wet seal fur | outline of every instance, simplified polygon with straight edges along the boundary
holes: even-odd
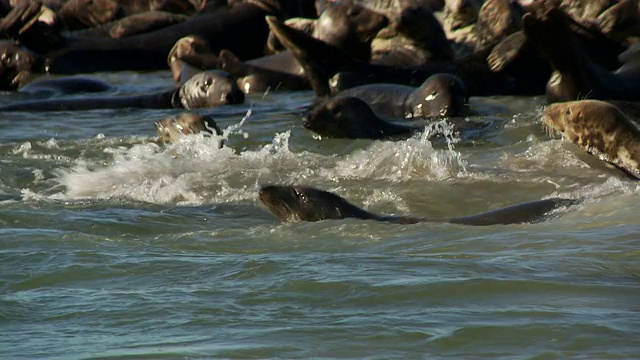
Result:
[[[461,116],[468,113],[468,105],[469,95],[466,87],[462,80],[455,75],[444,73],[431,75],[417,88],[403,85],[391,84],[374,84],[358,86],[340,92],[336,95],[340,97],[351,96],[359,98],[367,102],[376,112],[395,118],[418,118],[423,119],[450,116]]]
[[[173,108],[191,109],[218,106],[229,104],[239,104],[244,102],[244,94],[238,87],[235,80],[228,73],[218,70],[198,73],[188,80],[178,89],[147,95],[94,98],[52,99],[37,101],[20,102],[0,107],[1,111],[58,111],[104,109],[133,108],[154,108],[158,109]]]
[[[259,199],[276,218],[283,222],[315,221],[344,219],[350,218],[391,222],[401,224],[412,224],[424,222],[439,222],[477,226],[500,225],[542,222],[551,211],[561,207],[567,207],[579,203],[580,200],[572,199],[554,198],[524,203],[469,216],[449,218],[432,218],[382,215],[372,213],[350,203],[345,199],[333,193],[309,187],[297,186],[279,186],[269,185],[261,188],[259,192]]]
[[[596,100],[582,100],[559,103],[555,103],[547,106],[542,117],[543,126],[551,132],[558,132],[566,139],[622,171],[633,178],[640,179],[640,131],[619,108],[607,102]]]
[[[209,116],[205,116],[194,113],[182,113],[177,115],[166,118],[155,123],[158,136],[158,141],[162,144],[167,144],[175,142],[180,138],[186,135],[203,133],[212,134],[214,133],[219,136],[223,134],[215,121]],[[223,147],[223,143],[221,140],[219,147]]]
[[[424,127],[409,126],[395,123],[385,120],[376,115],[366,102],[358,98],[348,96],[329,99],[315,106],[307,115],[303,124],[304,127],[322,136],[332,138],[386,140],[397,140],[409,138],[415,134],[424,131]]]

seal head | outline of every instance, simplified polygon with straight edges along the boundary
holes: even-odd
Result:
[[[348,96],[342,97],[332,98],[314,107],[306,117],[303,126],[308,129],[322,136],[333,138],[364,139],[378,139],[398,137],[402,137],[406,138],[423,129],[423,128],[414,127],[391,123],[378,117],[366,102],[356,97]]]
[[[0,90],[5,90],[14,91],[28,82],[33,72],[38,66],[40,62],[38,58],[32,53],[19,47],[10,41],[0,41]]]
[[[166,118],[155,123],[159,141],[163,144],[173,143],[185,135],[193,134],[197,134],[202,132],[210,134],[216,133],[218,135],[222,135],[222,132],[215,121],[211,117],[193,113],[184,113]]]
[[[270,185],[262,187],[259,193],[259,199],[277,219],[283,222],[289,222],[308,221],[312,222],[333,219],[355,218],[364,219],[376,219],[376,216],[350,203],[340,196],[324,191],[312,188],[300,186],[280,186]]]
[[[225,72],[220,70],[213,70],[196,74],[187,81],[180,88],[178,92],[179,103],[183,109],[205,108],[229,104],[240,104],[244,102],[244,94],[237,85],[236,81],[232,76]]]
[[[407,116],[415,118],[427,118],[449,116],[460,116],[467,112],[469,95],[465,84],[460,78],[452,74],[443,73],[439,73],[431,76],[418,88],[411,93],[408,98],[406,103],[409,110]]]
[[[546,108],[542,117],[543,125],[551,132],[558,132],[565,138],[592,154],[609,163],[627,174],[636,178],[640,178],[640,131],[617,107],[609,103],[597,100],[583,100],[551,104]]]

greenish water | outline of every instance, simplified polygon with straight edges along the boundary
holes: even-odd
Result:
[[[420,359],[640,359],[640,196],[638,184],[622,177],[568,143],[548,137],[539,124],[543,98],[475,98],[471,102],[479,114],[471,118],[490,125],[479,132],[465,132],[449,142],[419,138],[396,142],[345,141],[316,138],[301,126],[300,114],[313,97],[310,92],[251,95],[245,105],[206,110],[228,133],[227,148],[217,149],[217,139],[190,136],[165,149],[154,144],[154,122],[177,111],[143,110],[109,110],[55,113],[0,113],[0,359],[104,359],[295,358]],[[580,205],[558,212],[548,221],[536,224],[480,227],[445,224],[400,225],[352,220],[281,224],[257,201],[257,186],[270,183],[311,185],[333,191],[374,212],[426,216],[458,216],[552,196],[587,199]],[[168,73],[103,75],[118,87],[117,93],[149,92],[172,85]],[[25,97],[13,94],[0,97],[2,104]]]

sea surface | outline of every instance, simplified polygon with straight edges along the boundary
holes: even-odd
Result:
[[[0,359],[207,359],[212,358],[371,359],[640,359],[640,186],[569,143],[546,133],[539,122],[545,98],[511,97],[472,98],[468,130],[454,132],[447,121],[425,125],[425,135],[398,142],[321,139],[302,127],[301,115],[314,98],[312,92],[271,92],[249,95],[245,104],[199,111],[214,118],[226,133],[221,137],[188,136],[165,148],[155,143],[155,121],[180,111],[123,109],[73,112],[0,112]],[[387,214],[442,217],[462,216],[509,205],[556,196],[585,199],[580,205],[559,210],[541,223],[477,227],[439,223],[404,225],[358,220],[336,220],[313,223],[279,223],[257,199],[258,186],[267,184],[301,184],[333,191],[370,211]],[[148,93],[172,87],[169,71],[144,74],[133,73],[95,74],[117,86],[109,95]],[[3,94],[0,105],[29,98],[20,94]]]

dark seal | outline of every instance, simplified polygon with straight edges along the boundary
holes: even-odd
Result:
[[[424,127],[408,126],[391,122],[381,118],[371,109],[367,103],[357,97],[340,97],[329,99],[315,106],[305,118],[304,127],[324,137],[333,138],[388,140],[398,140],[410,137],[417,133],[424,131]]]
[[[232,104],[239,104],[244,102],[244,94],[238,87],[234,78],[225,72],[217,70],[198,73],[187,81],[178,89],[147,95],[93,98],[55,99],[21,102],[1,107],[0,110],[9,111],[58,111],[131,108],[178,108],[187,109],[204,108]]]
[[[336,96],[351,96],[359,98],[368,103],[376,112],[395,118],[432,118],[450,116],[461,116],[468,113],[468,104],[469,94],[463,81],[453,74],[439,73],[431,76],[420,86],[416,88],[404,85],[390,84],[374,84],[358,86],[339,92]]]
[[[344,219],[348,218],[383,221],[401,224],[413,224],[423,222],[444,222],[478,226],[532,223],[544,220],[549,213],[556,209],[573,205],[581,201],[572,199],[552,198],[524,203],[469,216],[450,218],[432,218],[380,215],[372,213],[350,203],[345,199],[335,194],[314,188],[299,186],[271,186],[263,186],[259,192],[260,200],[277,219],[283,222],[315,221]]]

